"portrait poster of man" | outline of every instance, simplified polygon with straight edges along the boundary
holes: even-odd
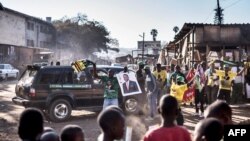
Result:
[[[122,73],[117,74],[117,77],[121,91],[123,96],[127,96],[137,94],[141,94],[141,90],[138,83],[134,72],[125,73],[121,72]]]

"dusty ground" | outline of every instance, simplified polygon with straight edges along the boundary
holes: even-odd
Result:
[[[17,133],[17,127],[18,119],[20,114],[25,108],[12,104],[11,98],[15,96],[14,90],[16,81],[11,79],[10,81],[0,82],[0,141],[19,141]],[[101,133],[96,122],[97,114],[92,112],[86,111],[74,111],[71,119],[66,122],[60,123],[50,123],[45,120],[45,125],[54,128],[59,134],[62,127],[68,124],[75,124],[80,125],[84,129],[86,136],[86,141],[96,141],[97,136]],[[133,141],[139,140],[147,130],[149,126],[152,126],[160,124],[160,119],[156,118],[155,120],[150,122],[145,120],[145,117],[141,116],[133,116],[129,115],[131,116],[127,116],[127,123],[133,126]],[[236,123],[249,119],[250,121],[250,104],[245,104],[241,105],[232,105],[233,111],[233,121]],[[196,124],[201,118],[193,116],[194,112],[193,108],[189,106],[185,106],[187,107],[183,107],[183,112],[185,119],[185,126],[189,129],[190,133],[192,133]]]

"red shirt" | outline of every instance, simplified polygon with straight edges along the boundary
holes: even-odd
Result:
[[[162,127],[152,130],[148,131],[144,137],[144,141],[191,141],[191,137],[189,132],[184,128],[180,126],[176,126],[174,127]]]

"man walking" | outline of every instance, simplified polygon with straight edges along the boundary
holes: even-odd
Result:
[[[153,120],[154,116],[155,118],[157,107],[157,87],[156,80],[154,76],[151,72],[149,67],[147,67],[149,66],[145,67],[146,77],[146,91],[148,99],[148,103],[150,114],[149,118],[147,119],[152,120]]]
[[[216,99],[216,97],[218,90],[219,86],[218,88],[218,83],[216,79],[217,79],[218,76],[214,73],[216,73],[214,66],[215,68],[214,63],[215,62],[211,62],[209,65],[209,67],[205,72],[206,81],[205,84],[206,93],[208,100],[208,104],[209,104],[213,103]]]
[[[157,84],[157,89],[158,87],[157,92],[157,100],[158,102],[156,103],[159,103],[159,101],[162,95],[162,91],[166,83],[166,75],[167,77],[166,71],[161,69],[161,64],[158,63],[156,66],[156,69],[153,73],[154,77],[155,76]]]

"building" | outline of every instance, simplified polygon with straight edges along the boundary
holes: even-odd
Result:
[[[159,53],[161,49],[161,41],[138,41],[138,48],[139,50],[143,50],[143,43],[144,45],[144,51],[148,53],[148,54],[155,55],[159,55]]]
[[[128,55],[117,57],[115,58],[115,62],[125,66],[129,64],[132,64],[133,63],[133,59],[132,55],[128,54]]]
[[[209,61],[213,59],[226,60],[240,62],[245,59],[246,56],[250,54],[250,24],[224,24],[220,25],[212,24],[187,23],[186,23],[185,23],[179,33],[175,36],[175,40],[169,43],[165,48],[165,54],[168,58],[169,54],[173,54],[173,59],[176,60],[178,64],[188,64],[190,67],[194,62]],[[168,64],[171,63],[172,57],[167,59]]]
[[[132,55],[134,62],[135,63],[141,61],[142,61],[142,57],[143,59],[143,61],[150,65],[155,65],[157,62],[157,60],[161,51],[161,41],[138,41],[138,45],[137,49],[132,51]],[[143,46],[144,44],[144,48]]]
[[[56,31],[54,27],[51,22],[51,18],[49,17],[46,18],[47,21],[21,13],[11,9],[4,7],[4,9],[0,11],[0,32],[1,30],[0,39],[0,63],[10,63],[17,67],[19,65],[30,63],[33,63],[33,59],[35,54],[40,55],[40,52],[50,51],[50,49],[54,48],[55,44],[56,35]],[[43,59],[43,57],[40,58]]]

